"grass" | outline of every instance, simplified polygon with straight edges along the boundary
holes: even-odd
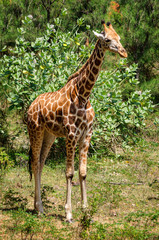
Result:
[[[65,239],[72,240],[76,239],[95,240],[110,240],[123,239],[127,240],[131,239],[142,240],[148,239],[153,240],[159,239],[159,158],[159,131],[156,126],[152,125],[152,117],[147,123],[147,127],[144,134],[145,140],[141,140],[140,144],[133,149],[121,154],[117,157],[113,156],[106,156],[101,159],[98,154],[88,159],[87,190],[88,200],[89,206],[86,212],[82,212],[80,205],[80,188],[77,183],[73,186],[72,197],[72,202],[74,222],[71,224],[65,223],[65,208],[64,210],[66,192],[65,169],[64,161],[60,161],[51,167],[45,165],[42,177],[42,199],[45,212],[45,215],[38,216],[33,210],[34,190],[34,181],[30,182],[27,170],[22,162],[26,162],[26,155],[20,152],[16,159],[19,167],[11,168],[5,175],[1,176],[0,181],[0,239],[48,239],[56,239],[60,240]],[[78,183],[78,165],[76,162],[75,167],[75,175],[73,181]]]
[[[42,195],[45,215],[39,217],[33,210],[34,182],[30,182],[28,173],[25,168],[13,168],[5,175],[1,181],[0,224],[0,239],[95,239],[159,239],[159,178],[158,174],[159,170],[159,164],[157,156],[159,155],[159,146],[158,142],[152,142],[128,152],[118,158],[108,158],[106,157],[99,161],[94,158],[90,158],[88,162],[88,167],[87,188],[89,207],[87,212],[83,213],[80,207],[80,191],[79,186],[73,186],[72,199],[74,222],[72,225],[65,222],[65,213],[64,209],[65,201],[66,184],[65,179],[65,166],[61,164],[53,169],[47,166],[44,169],[42,179]],[[78,172],[75,171],[74,181],[78,183]]]

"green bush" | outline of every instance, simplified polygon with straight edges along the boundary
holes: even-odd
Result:
[[[13,166],[13,162],[10,158],[9,155],[8,155],[3,147],[0,147],[0,176],[1,178],[3,174]]]
[[[7,119],[7,115],[5,110],[4,109],[0,109],[0,146],[4,146],[5,144],[6,148],[9,142],[8,131],[7,127],[8,129]],[[3,100],[2,101],[3,103]]]
[[[152,104],[150,91],[147,90],[143,91],[139,91],[138,88],[139,81],[136,78],[137,66],[138,65],[134,64],[128,67],[125,60],[121,60],[117,66],[116,70],[112,72],[102,71],[97,82],[93,92],[91,101],[96,113],[96,117],[94,133],[92,143],[95,148],[99,148],[103,149],[107,146],[112,148],[113,151],[116,151],[116,146],[119,145],[125,147],[133,143],[134,144],[138,139],[138,134],[139,130],[145,125],[144,121],[146,117],[153,109],[153,104]],[[131,91],[125,95],[125,86],[129,86],[127,85],[131,86]]]
[[[19,35],[16,41],[15,49],[10,49],[10,55],[5,55],[1,60],[1,65],[2,65],[0,73],[1,79],[1,84],[2,89],[0,93],[1,95],[5,95],[10,105],[10,109],[14,109],[19,110],[25,113],[32,101],[41,93],[51,91],[55,91],[63,86],[66,82],[68,78],[78,67],[81,64],[87,59],[89,52],[85,45],[80,45],[83,38],[82,34],[78,34],[77,30],[80,24],[76,26],[72,32],[64,33],[60,31],[61,22],[59,18],[55,19],[56,26],[47,24],[46,31],[43,37],[36,38],[34,42],[25,41],[25,34],[29,32],[30,26],[32,20],[28,15],[23,22],[23,27],[18,29]]]

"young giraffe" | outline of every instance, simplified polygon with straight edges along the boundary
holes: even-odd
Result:
[[[107,50],[117,53],[122,57],[127,57],[127,53],[120,43],[120,38],[113,28],[111,23],[107,23],[107,27],[104,21],[102,21],[105,30],[101,34],[94,32],[95,35],[98,39],[93,52],[90,57],[80,70],[71,76],[69,78],[65,86],[61,89],[55,92],[50,92],[42,94],[35,99],[28,110],[28,129],[30,140],[30,174],[34,173],[35,183],[35,192],[34,207],[39,213],[43,213],[43,209],[40,192],[41,178],[42,171],[46,158],[53,143],[57,137],[66,137],[66,150],[67,154],[66,171],[67,188],[65,209],[66,213],[66,220],[71,223],[72,219],[71,192],[72,179],[74,174],[74,158],[76,145],[79,141],[79,175],[81,191],[81,200],[84,209],[87,205],[86,186],[86,176],[87,154],[91,138],[93,121],[95,114],[89,100],[90,94],[100,71],[106,49]]]

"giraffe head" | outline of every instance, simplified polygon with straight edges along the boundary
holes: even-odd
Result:
[[[109,22],[107,23],[107,27],[104,21],[102,19],[102,23],[104,27],[104,32],[100,33],[100,34],[94,31],[93,31],[96,37],[101,40],[101,44],[103,48],[115,53],[118,53],[121,57],[125,58],[127,57],[127,53],[120,42],[120,37],[116,32],[112,26],[113,25]]]

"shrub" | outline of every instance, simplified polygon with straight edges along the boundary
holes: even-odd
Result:
[[[99,148],[103,149],[107,146],[111,147],[116,152],[116,146],[120,144],[123,147],[135,143],[138,139],[137,135],[139,130],[145,125],[144,121],[146,117],[153,109],[153,104],[152,104],[150,91],[147,90],[143,91],[138,90],[138,86],[139,82],[136,78],[137,67],[136,63],[128,67],[125,60],[121,60],[117,66],[114,72],[102,71],[97,82],[95,87],[93,90],[92,99],[91,101],[96,113],[96,117],[94,133],[92,143],[95,148]],[[125,97],[125,86],[131,85],[131,90]]]
[[[21,111],[25,116],[25,113],[32,101],[41,93],[51,91],[55,91],[62,87],[72,73],[75,72],[78,67],[88,56],[89,52],[85,45],[81,45],[82,37],[83,36],[77,33],[78,25],[74,28],[73,32],[64,33],[60,31],[60,19],[55,19],[56,26],[47,24],[46,31],[43,37],[37,37],[34,42],[25,41],[25,35],[29,30],[29,26],[32,20],[27,16],[23,22],[23,27],[18,29],[19,35],[16,41],[15,49],[10,49],[10,56],[5,55],[1,60],[2,67],[0,72],[2,89],[0,93],[1,95],[5,95],[10,105],[10,109],[15,109]]]
[[[13,161],[10,159],[8,154],[6,153],[4,148],[2,147],[0,147],[0,176],[1,178],[3,174],[13,166]]]

